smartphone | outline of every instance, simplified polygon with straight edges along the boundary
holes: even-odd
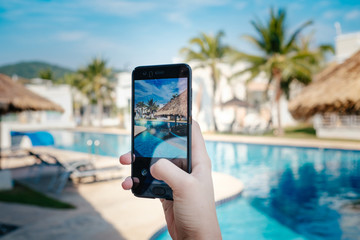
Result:
[[[192,93],[191,86],[191,69],[189,65],[185,64],[172,64],[168,65],[144,66],[136,67],[132,73],[132,124],[131,143],[132,155],[131,174],[133,181],[132,191],[135,196],[147,198],[162,198],[172,200],[172,190],[166,183],[153,178],[150,172],[150,166],[161,158],[167,159],[183,170],[189,173],[191,172],[191,126],[192,122],[191,107],[192,109],[191,98]]]

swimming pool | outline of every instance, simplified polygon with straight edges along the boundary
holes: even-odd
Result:
[[[218,216],[224,239],[359,239],[360,233],[360,211],[352,209],[348,204],[360,198],[360,151],[278,146],[207,141],[206,146],[212,161],[214,171],[226,173],[238,178],[245,183],[245,189],[241,197],[217,207]],[[121,135],[75,132],[58,132],[54,131],[55,147],[65,149],[84,152],[88,151],[86,139],[99,139],[101,144],[98,150],[99,154],[116,157],[130,150],[130,137]],[[165,233],[157,239],[168,239]]]
[[[154,157],[159,158],[163,157],[172,159],[173,158],[187,158],[187,140],[186,136],[181,137],[179,136],[175,136],[173,132],[173,128],[184,126],[186,131],[186,127],[185,123],[177,123],[164,121],[160,121],[152,120],[154,121],[144,120],[136,120],[135,123],[135,128],[134,132],[136,132],[136,127],[144,127],[145,130],[135,135],[134,140],[134,153],[136,157]]]

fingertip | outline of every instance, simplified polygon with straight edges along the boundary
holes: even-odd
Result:
[[[131,156],[131,152],[128,152],[128,153],[121,155],[119,160],[122,165],[127,165],[131,164],[132,160]]]
[[[133,184],[132,178],[131,177],[127,177],[122,183],[122,188],[125,190],[130,190],[132,188]]]
[[[155,179],[164,181],[165,182],[174,190],[179,184],[182,180],[188,177],[188,173],[187,173],[178,167],[173,163],[169,160],[165,159],[160,159],[150,167],[150,170],[151,174]]]
[[[160,159],[155,162],[155,163],[151,165],[150,169],[151,175],[155,178],[159,180],[161,180],[163,179],[160,179],[162,174],[161,175],[162,169],[161,170],[162,161],[169,161],[165,159]]]

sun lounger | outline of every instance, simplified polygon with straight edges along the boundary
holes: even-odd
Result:
[[[35,153],[32,151],[28,151],[31,156],[40,161],[40,165],[47,166],[54,166],[58,167],[58,172],[54,178],[50,181],[48,188],[49,190],[54,189],[56,193],[61,193],[67,182],[69,178],[78,180],[78,182],[81,182],[81,179],[85,178],[92,177],[93,182],[98,181],[98,175],[106,173],[113,173],[118,172],[121,168],[118,166],[114,166],[98,168],[94,165],[92,161],[88,160],[82,160],[67,162],[63,162],[58,160],[55,156],[48,154],[40,153],[42,154]],[[111,178],[107,179],[108,180],[114,179],[113,175]]]

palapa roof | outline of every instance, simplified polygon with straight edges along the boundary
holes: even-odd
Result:
[[[38,95],[31,91],[26,88],[21,84],[12,80],[9,76],[0,73],[0,114],[3,114],[13,112],[17,112],[29,110],[37,111],[44,110],[50,110],[62,112],[64,111],[62,107],[50,101],[45,98]]]
[[[251,104],[250,104],[246,101],[241,100],[235,97],[230,100],[226,102],[221,104],[224,107],[251,107]]]
[[[316,76],[315,81],[301,91],[302,92],[289,102],[288,108],[293,117],[297,119],[306,119],[317,113],[323,114],[326,113],[353,114],[360,114],[360,51],[358,51],[344,62],[340,64],[330,66]]]
[[[175,116],[175,115],[187,117],[187,89],[185,89],[180,95],[173,99],[161,108],[154,114],[155,116],[168,115]]]

